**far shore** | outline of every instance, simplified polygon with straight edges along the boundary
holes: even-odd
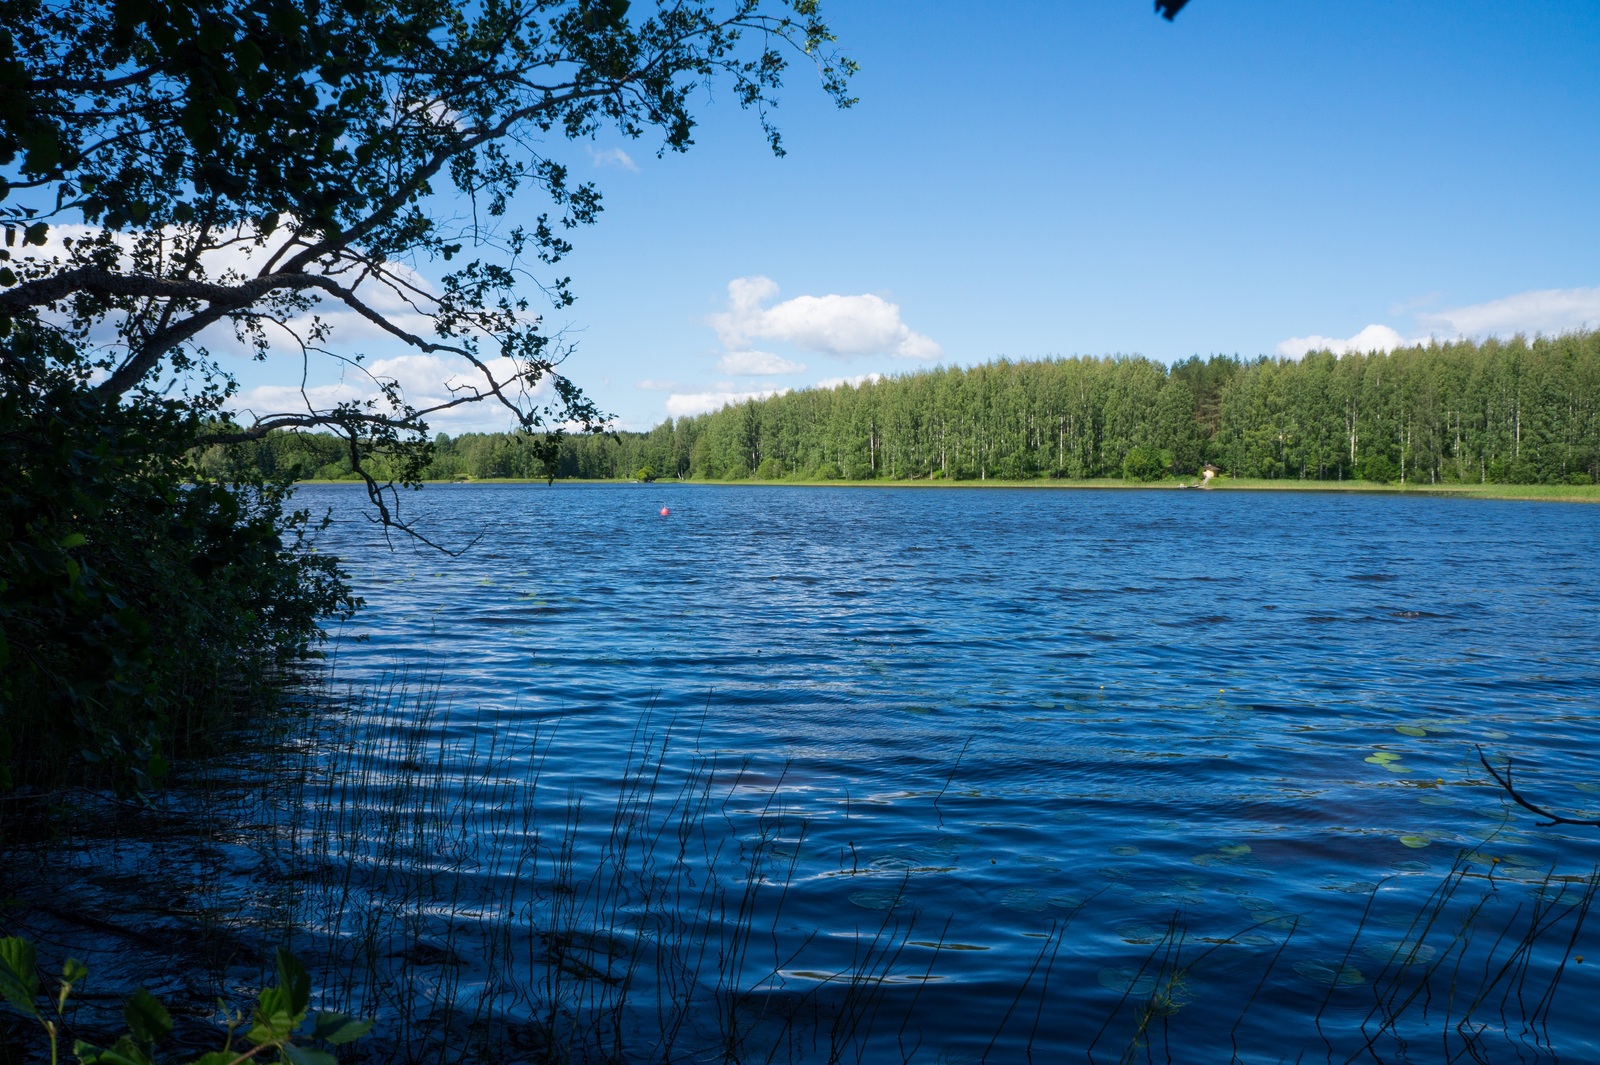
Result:
[[[1170,478],[1150,483],[1111,478],[1090,479],[964,480],[927,479],[905,480],[838,480],[790,479],[687,480],[659,479],[648,483],[629,478],[607,479],[556,478],[561,484],[613,484],[646,483],[663,486],[904,488],[917,489],[1092,489],[1105,490],[1192,489],[1206,491],[1351,492],[1381,494],[1469,497],[1486,499],[1600,503],[1600,485],[1502,484],[1497,483],[1383,484],[1361,480],[1331,481],[1219,477],[1206,486],[1191,478]],[[545,484],[545,478],[479,478],[423,481],[429,485],[462,484],[476,485]],[[316,485],[360,484],[351,480],[308,479],[297,483]]]

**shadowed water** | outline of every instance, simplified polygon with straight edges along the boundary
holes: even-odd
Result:
[[[1384,978],[1448,949],[1461,918],[1408,958],[1429,895],[1464,853],[1479,921],[1508,927],[1540,874],[1586,875],[1600,851],[1600,829],[1538,828],[1488,781],[1473,746],[1512,758],[1522,784],[1572,814],[1595,817],[1600,801],[1593,756],[1600,705],[1600,510],[1582,506],[1355,494],[540,485],[431,487],[404,503],[436,542],[477,545],[456,560],[383,536],[362,515],[359,489],[306,487],[299,502],[334,512],[323,546],[343,556],[368,607],[338,643],[336,676],[359,686],[400,668],[441,676],[445,719],[469,733],[490,716],[503,743],[543,737],[542,795],[613,792],[641,723],[718,764],[734,792],[718,800],[729,837],[752,846],[764,816],[786,824],[760,872],[784,886],[770,938],[742,975],[753,994],[806,995],[858,962],[863,942],[897,943],[868,1060],[893,1060],[913,1045],[929,1060],[1043,1060],[1085,1048],[1126,991],[1147,999],[1175,942],[1181,959],[1221,945],[1179,981],[1158,1019],[1196,1062],[1243,1047],[1244,1060],[1344,1060]],[[1514,997],[1486,1033],[1533,1060],[1547,1041],[1574,1061],[1600,1055],[1600,1033],[1566,1009],[1525,1031]],[[1380,1031],[1382,1060],[1443,1060],[1465,1051],[1440,1034],[1458,1021],[1438,1002],[1411,1023],[1427,1040],[1405,1044]],[[1538,996],[1587,931],[1526,962],[1525,995]],[[1598,991],[1589,967],[1567,963],[1560,992],[1581,1003]],[[1115,1061],[1131,1036],[1115,1023],[1098,1050]]]

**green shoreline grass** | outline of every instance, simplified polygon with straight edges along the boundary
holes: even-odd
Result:
[[[1379,494],[1470,497],[1486,499],[1600,503],[1600,485],[1500,484],[1496,483],[1386,484],[1364,481],[1326,481],[1221,477],[1212,483],[1205,491],[1353,492]],[[996,488],[1106,490],[1200,488],[1194,479],[1170,478],[1154,482],[1137,482],[1111,478],[1090,479],[964,480],[825,480],[799,479],[761,480],[755,478],[736,480],[658,480],[654,484],[738,487],[840,487],[928,489],[985,489]],[[544,478],[481,478],[452,480],[426,480],[423,484],[544,485]],[[614,484],[639,483],[631,479],[558,478],[560,484]],[[308,479],[298,483],[317,485],[360,484],[349,480]]]

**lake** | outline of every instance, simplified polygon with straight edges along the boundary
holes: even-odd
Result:
[[[320,544],[343,557],[367,606],[336,643],[334,677],[385,705],[349,714],[338,763],[310,776],[297,829],[342,832],[345,866],[369,873],[300,900],[310,932],[358,940],[360,915],[399,891],[410,915],[364,956],[404,957],[409,985],[427,986],[429,1017],[463,1016],[516,1051],[554,1039],[626,1060],[1112,1061],[1151,1055],[1182,1061],[1600,1060],[1600,1030],[1583,1011],[1599,990],[1593,925],[1583,926],[1600,828],[1548,826],[1510,804],[1479,762],[1478,746],[1531,796],[1576,817],[1600,817],[1600,509],[1586,506],[1323,492],[812,488],[658,484],[433,486],[404,499],[405,515],[460,558],[380,534],[355,487],[306,486],[297,500],[335,516]],[[399,809],[431,811],[431,826],[394,827]],[[376,975],[350,993],[387,1009]],[[427,882],[391,878],[405,860],[430,868]]]

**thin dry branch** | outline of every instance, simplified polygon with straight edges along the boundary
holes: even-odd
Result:
[[[1511,780],[1511,768],[1509,759],[1504,777],[1490,764],[1480,746],[1474,745],[1483,766],[1512,800],[1529,811],[1547,819],[1541,826],[1546,827],[1560,824],[1600,828],[1600,819],[1587,819],[1571,818],[1556,814],[1528,800],[1515,789]]]

